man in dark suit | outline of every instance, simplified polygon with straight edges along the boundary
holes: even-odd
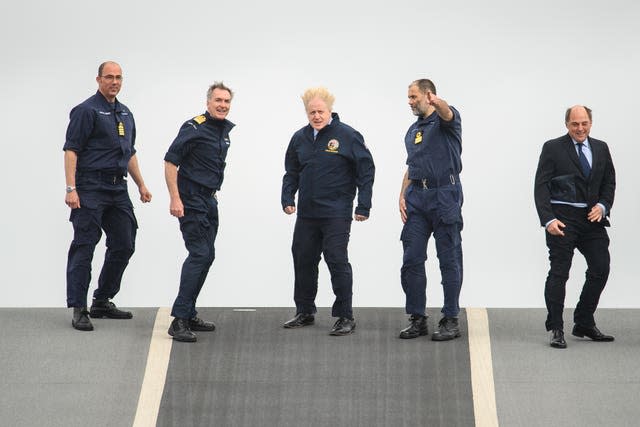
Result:
[[[574,326],[572,334],[578,337],[587,337],[595,341],[613,341],[614,337],[601,333],[595,323],[594,314],[609,274],[610,257],[608,248],[610,240],[604,226],[609,226],[608,218],[614,201],[615,185],[615,171],[608,147],[605,142],[589,137],[592,121],[591,109],[583,106],[574,106],[566,110],[565,119],[568,134],[546,142],[543,147],[536,174],[534,194],[537,211],[542,225],[546,228],[546,242],[549,249],[550,268],[545,285],[545,299],[548,312],[545,328],[551,332],[550,346],[556,348],[566,348],[563,329],[563,313],[566,282],[569,276],[574,249],[578,249],[584,256],[587,264],[586,279],[577,305],[574,312]]]

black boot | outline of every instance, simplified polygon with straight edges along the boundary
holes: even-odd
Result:
[[[77,307],[74,307],[73,312],[72,325],[75,329],[83,331],[91,331],[94,329],[92,324],[88,316],[88,312],[86,307],[81,308]]]
[[[168,334],[175,340],[183,342],[197,342],[197,337],[191,330],[189,326],[189,320],[180,318],[174,318],[168,330]]]
[[[427,317],[418,315],[411,315],[409,319],[410,325],[406,328],[401,331],[399,337],[403,339],[410,339],[419,337],[428,334]]]
[[[92,318],[100,318],[105,317],[115,319],[132,319],[132,314],[131,312],[119,310],[114,303],[108,300],[100,300],[94,299],[89,313]]]
[[[189,320],[189,326],[192,331],[213,331],[217,328],[213,322],[203,320],[203,319],[196,317],[195,317]]]
[[[458,324],[458,318],[450,317],[443,317],[440,321],[438,326],[438,330],[432,334],[432,341],[447,341],[461,336]]]
[[[335,323],[333,327],[330,332],[330,335],[337,336],[342,336],[351,334],[355,331],[356,323],[354,319],[350,319],[345,317],[340,317]]]

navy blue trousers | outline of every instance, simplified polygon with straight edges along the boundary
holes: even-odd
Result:
[[[296,312],[311,314],[316,312],[315,298],[317,294],[318,284],[318,267],[322,253],[329,269],[333,291],[336,298],[332,308],[332,317],[340,317],[353,318],[352,305],[352,269],[348,259],[348,245],[350,234],[351,218],[339,218],[311,219],[298,217],[295,226],[292,247],[295,274],[294,293],[294,301],[296,305]]]
[[[184,207],[184,216],[179,218],[180,228],[188,255],[183,264],[181,272],[179,291],[173,305],[171,315],[178,318],[192,319],[197,315],[196,306],[196,300],[202,288],[215,257],[215,250],[214,245],[217,234],[219,222],[217,201],[214,197],[196,193],[190,194],[180,192],[181,197]]]
[[[461,210],[463,200],[462,187],[458,184],[430,189],[423,189],[412,184],[406,189],[405,198],[407,209],[407,220],[403,228],[401,236],[404,251],[401,272],[401,284],[406,296],[406,313],[425,316],[426,306],[426,292],[427,280],[425,266],[427,258],[427,246],[429,238],[433,233],[440,268],[444,297],[444,304],[441,311],[446,317],[457,317],[459,313],[459,297],[463,276],[463,261],[461,241],[461,232],[463,225]]]
[[[125,184],[121,189],[114,191],[88,191],[78,190],[81,207],[71,211],[70,219],[74,230],[74,237],[68,253],[67,272],[67,307],[87,307],[87,295],[91,279],[91,265],[95,248],[101,237],[103,229],[106,235],[106,250],[104,262],[93,298],[102,300],[111,299],[119,292],[123,274],[135,249],[137,223]]]
[[[563,313],[566,290],[566,283],[568,279],[574,252],[576,248],[582,253],[585,258],[587,266],[583,288],[574,312],[574,322],[585,327],[591,327],[595,325],[594,314],[607,281],[610,269],[609,238],[605,227],[600,223],[592,223],[587,220],[587,208],[577,208],[566,205],[553,205],[553,210],[557,218],[565,224],[564,236],[554,236],[546,232],[546,240],[549,251],[550,268],[545,285],[545,298],[548,314],[545,324],[547,330],[563,329]]]

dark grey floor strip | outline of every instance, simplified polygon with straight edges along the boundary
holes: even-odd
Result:
[[[218,328],[214,333],[198,333],[199,341],[195,344],[174,343],[157,426],[390,426],[474,426],[467,334],[451,342],[432,342],[428,336],[404,341],[397,337],[398,330],[406,325],[406,317],[400,308],[356,308],[357,331],[353,336],[333,337],[327,334],[333,322],[327,309],[321,309],[316,317],[316,325],[295,330],[286,330],[280,325],[294,314],[291,309],[258,309],[254,312],[236,312],[231,309],[202,309],[201,316],[216,321]],[[438,322],[440,315],[434,311],[430,323]],[[466,330],[466,317],[462,314],[461,325]]]

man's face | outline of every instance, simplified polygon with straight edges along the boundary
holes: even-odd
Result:
[[[411,85],[408,90],[408,102],[412,110],[412,113],[417,116],[426,116],[430,106],[428,103],[426,95],[422,93],[419,89],[417,85]]]
[[[582,143],[586,140],[589,134],[592,124],[586,111],[583,107],[576,107],[571,110],[568,121],[566,125],[569,134],[574,141]]]
[[[99,92],[108,100],[112,102],[121,90],[122,83],[123,79],[121,67],[115,63],[108,63],[104,65],[101,75],[96,77]]]
[[[231,94],[226,90],[217,88],[212,91],[210,98],[207,101],[207,110],[212,117],[219,120],[224,120],[228,114],[230,108],[231,98]]]
[[[328,107],[325,101],[320,98],[314,98],[306,105],[306,110],[308,118],[310,124],[314,129],[319,130],[325,127],[329,122],[331,118],[331,111]]]

